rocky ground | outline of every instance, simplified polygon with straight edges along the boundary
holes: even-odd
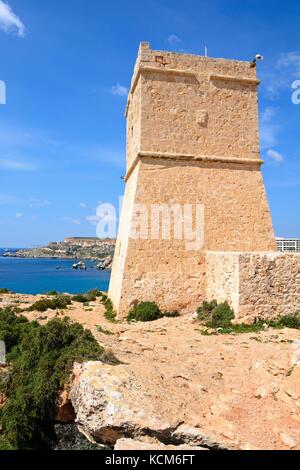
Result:
[[[163,449],[167,448],[220,449],[300,449],[300,331],[289,329],[278,330],[270,329],[259,333],[204,336],[199,322],[190,315],[178,318],[164,318],[155,322],[134,324],[121,323],[111,324],[103,317],[104,309],[99,300],[86,307],[75,303],[64,312],[28,313],[28,318],[44,322],[57,315],[65,315],[89,328],[108,353],[112,351],[119,361],[118,366],[97,362],[75,365],[69,397],[65,397],[65,404],[70,398],[76,413],[79,429],[92,440],[119,449]],[[36,296],[4,295],[0,306],[11,305],[25,307],[37,300]]]

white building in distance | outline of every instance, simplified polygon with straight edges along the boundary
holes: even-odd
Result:
[[[296,252],[300,252],[300,239],[292,238],[276,238],[277,246],[278,251],[285,252],[291,252],[295,253]]]

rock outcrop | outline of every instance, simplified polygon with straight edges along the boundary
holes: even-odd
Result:
[[[77,364],[74,369],[74,382],[71,394],[71,399],[77,414],[77,424],[84,429],[87,434],[99,442],[113,446],[128,435],[132,439],[144,438],[152,440],[153,447],[171,443],[188,443],[195,446],[202,444],[208,447],[219,447],[216,443],[209,440],[208,436],[203,436],[200,430],[181,429],[181,424],[176,415],[159,413],[159,401],[153,401],[151,396],[135,376],[130,370],[97,362],[92,362],[81,365]],[[130,447],[134,446],[131,441]]]
[[[99,301],[91,302],[88,314],[82,304],[76,303],[64,313],[73,321],[79,322],[92,331],[95,337],[108,353],[97,361],[75,366],[72,379],[59,398],[57,420],[72,424],[60,425],[63,435],[68,435],[74,419],[81,433],[94,444],[117,449],[167,449],[172,446],[179,450],[190,446],[194,449],[239,449],[300,450],[300,331],[291,329],[276,330],[268,327],[260,333],[234,334],[205,334],[202,325],[191,315],[175,318],[164,318],[151,323],[109,323],[104,316],[104,307]],[[38,297],[17,295],[2,295],[2,306],[16,305],[27,309]],[[40,312],[24,312],[29,319],[45,323],[61,312],[50,311],[41,317]],[[0,370],[4,385],[11,377],[11,371],[6,366]],[[111,350],[119,361],[106,361]],[[78,447],[77,437],[72,438],[73,445]]]
[[[153,323],[129,325],[119,324],[111,325],[112,335],[101,335],[102,344],[113,349],[121,364],[114,366],[97,361],[75,366],[70,396],[75,410],[79,427],[91,439],[116,449],[167,449],[169,445],[176,448],[211,449],[300,449],[300,406],[299,375],[300,359],[299,348],[300,332],[296,330],[269,330],[256,334],[202,336],[198,323],[187,317],[173,319],[163,319]]]
[[[61,391],[57,400],[56,405],[56,422],[60,423],[69,424],[74,423],[76,418],[76,416],[73,405],[72,404],[69,393],[69,386],[67,385],[65,389]]]
[[[127,450],[125,451],[134,450],[148,450],[163,451],[194,450],[207,450],[200,447],[195,446],[183,445],[168,445],[151,443],[130,439],[123,438],[118,440],[114,448],[114,450],[122,451]]]

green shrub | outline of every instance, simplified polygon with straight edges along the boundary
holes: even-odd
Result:
[[[103,294],[102,293],[99,289],[91,289],[86,295],[89,301],[96,301],[98,297],[101,298]]]
[[[239,334],[248,333],[258,333],[264,330],[266,324],[262,321],[258,321],[257,323],[251,324],[250,325],[246,324],[233,324],[226,326],[222,327],[217,331],[221,334],[226,334],[235,333]]]
[[[274,328],[283,328],[285,327],[295,329],[300,329],[300,313],[296,311],[296,313],[283,316],[279,317],[275,320],[270,320],[266,323],[270,326]]]
[[[11,293],[8,289],[4,288],[0,288],[0,294],[7,294]]]
[[[111,332],[113,331],[107,330],[100,325],[97,326],[97,331],[100,333],[104,334],[108,336],[111,336],[115,334],[116,333]]]
[[[257,319],[255,323],[250,325],[242,324],[232,324],[232,320],[234,319],[234,312],[226,301],[225,303],[219,304],[214,300],[211,302],[204,302],[197,310],[197,314],[199,319],[204,322],[204,325],[209,328],[217,329],[220,334],[260,332],[265,329],[266,325],[272,328],[284,328],[284,327],[296,329],[300,329],[300,312],[283,316],[270,320]],[[202,335],[210,335],[211,333],[207,330],[202,330]]]
[[[117,316],[116,312],[114,310],[112,301],[106,296],[105,297],[106,300],[104,300],[102,301],[104,306],[105,306],[105,310],[104,315],[107,320],[113,323],[114,323],[118,320],[116,320]]]
[[[180,316],[179,311],[164,311],[162,312],[159,308],[156,303],[150,302],[141,302],[134,306],[129,312],[127,316],[127,322],[133,321],[146,322],[150,321],[154,321],[164,317],[171,318],[175,318]]]
[[[53,290],[51,291],[50,291],[45,295],[52,296],[58,296],[59,295],[57,291]]]
[[[127,319],[128,322],[133,321],[147,322],[156,320],[160,318],[163,316],[159,308],[155,303],[151,302],[141,302],[135,306],[130,310],[128,314]]]
[[[180,316],[179,312],[177,311],[169,311],[171,312],[166,311],[162,313],[163,318],[164,317],[171,318],[175,318]]]
[[[60,295],[52,299],[42,299],[32,304],[28,309],[28,311],[35,311],[44,312],[48,310],[48,309],[52,310],[61,309],[66,309],[68,305],[71,305],[71,297],[69,296],[64,295]]]
[[[11,352],[12,348],[17,345],[20,341],[21,337],[31,328],[34,328],[39,325],[35,322],[29,323],[27,319],[21,316],[17,317],[12,309],[13,308],[7,308],[3,309],[0,309],[0,340],[5,342],[7,352]]]
[[[234,313],[227,301],[223,303],[219,304],[214,300],[210,302],[203,302],[202,306],[197,309],[197,313],[198,317],[201,321],[205,321],[205,326],[212,328],[227,328],[233,324],[231,323],[234,318]]]
[[[119,365],[123,363],[115,356],[115,355],[113,351],[109,350],[104,352],[103,353],[100,358],[101,361],[106,364],[111,365]]]
[[[213,328],[219,328],[231,326],[231,322],[234,318],[234,313],[233,311],[227,302],[224,302],[213,309],[212,313],[212,317],[210,323],[209,321],[207,325]]]
[[[103,299],[103,295],[101,291],[98,289],[92,289],[85,294],[79,293],[75,295],[72,297],[72,301],[73,301],[85,304],[91,301],[96,301],[98,297]],[[106,295],[104,300],[107,300],[107,296]]]
[[[55,405],[58,392],[63,386],[67,379],[75,361],[80,362],[88,360],[99,360],[103,352],[91,333],[78,324],[73,324],[67,319],[61,320],[55,319],[42,326],[34,322],[29,322],[25,319],[19,319],[10,311],[0,310],[0,336],[8,337],[10,341],[7,358],[13,365],[12,381],[7,392],[8,399],[0,413],[0,422],[3,429],[0,444],[0,448],[35,449],[48,449],[52,447],[56,439],[54,428],[54,422],[56,410]]]
[[[89,301],[87,296],[83,294],[77,294],[72,297],[72,301],[85,304],[85,303],[89,303],[87,302]]]
[[[216,308],[218,304],[216,300],[212,300],[211,302],[204,301],[201,306],[197,309],[197,313],[198,319],[202,320],[203,321],[207,321],[211,320],[212,311]]]
[[[9,451],[16,450],[12,445],[1,436],[0,437],[0,451]]]

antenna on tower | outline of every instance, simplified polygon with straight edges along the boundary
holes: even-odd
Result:
[[[209,47],[205,46],[205,57],[208,57],[208,48]]]

